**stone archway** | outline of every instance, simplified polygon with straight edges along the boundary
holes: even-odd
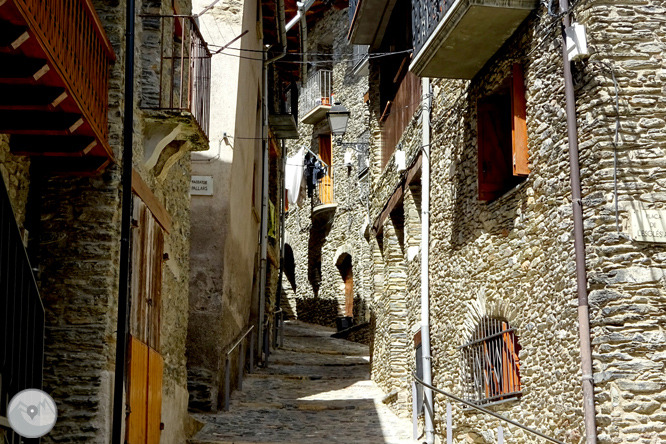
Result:
[[[344,284],[344,316],[349,317],[353,317],[354,309],[354,298],[353,275],[352,257],[349,253],[344,253],[339,256],[336,262],[336,266],[339,271]]]

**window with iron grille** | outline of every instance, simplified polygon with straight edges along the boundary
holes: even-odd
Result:
[[[501,402],[520,397],[521,392],[519,354],[520,346],[514,329],[506,321],[485,316],[479,323],[469,341],[461,347],[462,379],[463,396],[465,400],[478,404],[488,404]]]

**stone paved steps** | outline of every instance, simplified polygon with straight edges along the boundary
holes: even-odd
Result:
[[[230,412],[194,415],[206,425],[189,443],[194,444],[317,444],[324,443],[329,444],[357,442],[367,444],[411,444],[411,422],[398,417],[381,401],[386,395],[369,379],[368,346],[329,337],[333,330],[292,321],[286,323],[285,347],[272,354],[268,369],[259,368],[254,374],[245,376],[243,390],[232,393]]]

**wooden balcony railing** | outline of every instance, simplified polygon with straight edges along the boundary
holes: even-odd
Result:
[[[99,139],[105,143],[108,138],[108,91],[110,62],[115,59],[114,52],[90,0],[12,0],[45,51],[61,77],[66,82],[68,91],[73,97],[85,118]]]
[[[388,102],[385,108],[382,118],[381,134],[382,152],[381,164],[383,169],[389,160],[401,138],[404,131],[410,123],[415,112],[421,104],[421,83],[420,78],[410,72],[407,72],[400,84],[393,100]]]
[[[332,172],[329,166],[329,171],[319,182],[316,187],[316,191],[313,195],[312,200],[312,208],[313,212],[317,207],[334,203],[333,183]]]
[[[193,17],[180,15],[170,16],[142,15],[145,40],[154,46],[145,49],[159,51],[154,58],[160,61],[158,70],[145,70],[142,78],[143,86],[141,108],[148,109],[178,111],[189,111],[207,138],[209,130],[211,75],[211,53]]]

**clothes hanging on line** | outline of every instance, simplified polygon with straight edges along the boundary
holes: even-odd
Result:
[[[318,183],[326,174],[327,168],[323,162],[310,153],[307,153],[304,160],[305,176],[307,184],[307,195],[311,198]]]
[[[287,158],[285,169],[285,187],[287,191],[287,197],[290,205],[300,205],[305,198],[305,181],[303,181],[304,173],[304,165],[303,160],[305,149],[301,148],[295,156]]]

